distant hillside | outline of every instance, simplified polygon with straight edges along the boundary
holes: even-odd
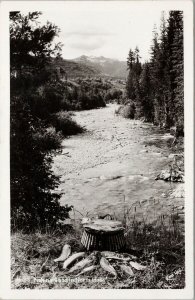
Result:
[[[100,76],[100,71],[98,71],[95,67],[85,64],[78,62],[76,62],[59,58],[60,59],[56,59],[52,60],[50,67],[61,70],[59,71],[63,73],[66,73],[68,78],[73,78],[80,77],[78,78],[87,77],[93,77]]]
[[[80,64],[90,67],[97,71],[102,75],[119,78],[126,78],[127,74],[127,63],[124,61],[120,61],[116,59],[106,58],[102,56],[98,57],[90,56],[88,56],[83,55],[79,57],[72,60],[73,61]]]

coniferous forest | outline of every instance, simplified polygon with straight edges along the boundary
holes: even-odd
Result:
[[[153,31],[153,39],[150,51],[151,53],[151,59],[144,63],[140,63],[140,53],[137,46],[135,50],[130,49],[127,62],[129,72],[126,85],[127,91],[127,97],[134,110],[132,117],[143,118],[145,121],[152,122],[156,125],[166,128],[170,128],[172,126],[176,126],[178,135],[183,135],[184,119],[184,72],[183,49],[183,13],[180,11],[171,11],[167,21],[165,18],[163,13],[161,20],[160,34],[155,27]]]

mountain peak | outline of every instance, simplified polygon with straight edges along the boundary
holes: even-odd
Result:
[[[88,56],[86,55],[82,55],[78,57],[77,57],[71,60],[91,60],[89,61],[93,60],[98,61],[102,60],[109,61],[119,61],[118,59],[114,58],[110,58],[100,55],[102,56],[96,56],[92,55]]]
[[[88,56],[84,55],[79,56],[81,57],[75,58],[78,59],[83,60],[87,60],[88,58]]]
[[[126,63],[125,61],[120,61],[116,59],[108,58],[107,58],[103,56],[93,56],[81,55],[81,56],[71,60],[74,61],[78,63],[84,64],[94,68],[102,74],[106,75],[107,76],[124,78],[127,76]]]

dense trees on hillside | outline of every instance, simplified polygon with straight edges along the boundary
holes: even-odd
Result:
[[[158,125],[169,128],[174,125],[182,130],[184,121],[184,105],[183,60],[183,13],[180,11],[170,11],[167,22],[162,14],[160,33],[159,35],[154,28],[153,35],[153,39],[151,49],[151,57],[150,61],[143,64],[140,63],[139,49],[137,47],[134,52],[130,48],[127,64],[129,71],[126,88],[127,90],[127,97],[136,105],[136,117],[138,118],[142,117],[147,121],[153,122]]]

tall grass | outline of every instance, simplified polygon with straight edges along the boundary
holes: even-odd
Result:
[[[56,265],[53,261],[61,252],[62,247],[66,243],[70,244],[73,252],[78,252],[84,250],[81,243],[82,227],[78,225],[78,220],[72,220],[72,225],[54,229],[50,228],[43,233],[39,230],[31,234],[24,234],[20,231],[16,232],[12,235],[12,286],[15,288],[103,288],[154,289],[167,289],[184,288],[185,284],[185,252],[183,218],[175,211],[168,215],[160,214],[154,221],[150,222],[136,217],[135,204],[132,208],[124,210],[124,215],[123,222],[125,229],[126,248],[121,250],[136,256],[137,262],[147,266],[144,271],[138,271],[134,270],[134,276],[130,278],[126,276],[120,271],[119,262],[113,264],[119,276],[115,280],[100,268],[90,274],[87,278],[104,278],[106,282],[102,283],[95,282],[87,283],[81,282],[75,285],[69,283],[38,283],[32,280],[32,278],[66,278],[61,264]],[[16,278],[21,278],[18,284]]]

